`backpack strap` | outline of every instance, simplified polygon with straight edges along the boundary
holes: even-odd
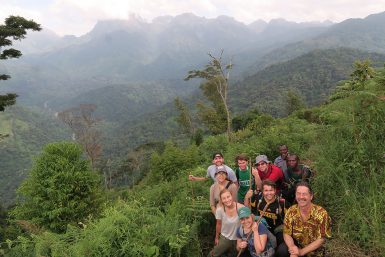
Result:
[[[228,181],[228,182],[225,188],[228,189],[232,183],[232,181]]]

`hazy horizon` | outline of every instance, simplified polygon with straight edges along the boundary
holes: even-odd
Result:
[[[37,0],[32,2],[25,0],[0,0],[2,8],[0,15],[0,25],[8,15],[19,15],[40,23],[42,27],[52,31],[61,36],[66,35],[83,35],[90,31],[98,21],[116,19],[126,20],[132,17],[139,17],[149,23],[155,18],[161,16],[177,16],[184,13],[192,13],[198,17],[213,18],[225,15],[245,24],[249,24],[258,20],[270,21],[274,19],[283,19],[293,22],[322,22],[327,21],[340,22],[349,18],[364,18],[369,15],[384,11],[385,0],[369,0],[362,6],[362,1],[354,0],[325,1],[305,0],[295,0],[291,1],[275,0],[264,1],[258,0],[247,0],[240,2],[217,0],[196,1],[190,0],[154,0],[150,1],[118,0],[105,1],[99,0],[86,0],[82,1],[70,0]]]

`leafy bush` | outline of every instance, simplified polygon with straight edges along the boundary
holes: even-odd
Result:
[[[37,157],[28,178],[24,181],[18,191],[21,198],[16,207],[12,212],[16,219],[30,221],[35,224],[57,232],[65,231],[67,224],[83,221],[90,215],[97,212],[101,203],[100,192],[100,179],[98,175],[92,171],[88,161],[82,158],[82,150],[79,145],[69,142],[60,142],[46,145],[41,155]]]

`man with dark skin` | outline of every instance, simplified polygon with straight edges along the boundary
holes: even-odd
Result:
[[[286,180],[287,176],[287,158],[289,154],[288,149],[289,148],[285,145],[281,145],[278,147],[279,153],[280,151],[280,156],[277,157],[274,161],[274,165],[275,165],[281,169],[285,177]]]
[[[293,203],[295,198],[295,187],[299,182],[304,181],[309,183],[311,179],[312,175],[312,172],[308,166],[299,163],[300,160],[297,154],[291,154],[287,156],[287,177],[285,177],[285,184],[284,188],[282,192],[283,197],[290,203]]]

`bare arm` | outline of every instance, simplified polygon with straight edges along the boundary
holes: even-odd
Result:
[[[190,181],[204,181],[208,179],[207,177],[197,177],[190,174],[188,178]]]
[[[293,238],[289,235],[284,233],[283,235],[284,239],[285,242],[288,247],[289,248],[295,246]]]
[[[215,215],[216,211],[216,207],[212,205],[209,207],[211,208],[211,212]]]
[[[216,211],[216,204],[214,192],[216,191],[215,189],[217,185],[215,184],[213,184],[210,188],[210,206],[211,210],[215,217]]]
[[[251,203],[250,203],[252,195],[253,195],[253,191],[251,190],[250,190],[246,193],[244,201],[244,205],[250,208]]]
[[[294,243],[294,242],[293,238],[289,235],[284,233],[283,236],[284,236],[284,240],[288,248],[289,254],[290,252],[290,257],[295,257],[299,256],[299,249]]]
[[[217,245],[219,241],[219,236],[221,232],[221,227],[222,221],[219,219],[217,219],[216,221],[216,225],[215,240],[215,245]]]
[[[264,251],[267,241],[267,235],[265,234],[260,235],[258,231],[258,224],[256,223],[253,224],[253,230],[252,228],[254,235],[254,243],[255,249],[258,255]]]

